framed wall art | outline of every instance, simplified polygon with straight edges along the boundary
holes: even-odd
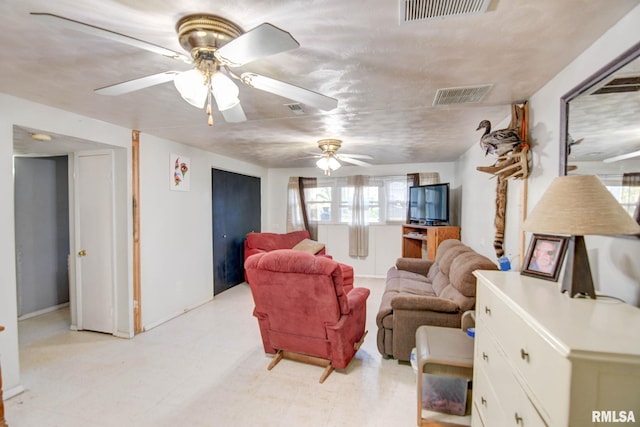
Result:
[[[535,277],[547,280],[557,281],[567,248],[567,243],[570,237],[539,234],[533,234],[527,252],[522,269],[521,274]]]

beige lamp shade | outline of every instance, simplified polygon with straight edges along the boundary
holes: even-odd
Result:
[[[524,230],[533,232],[579,236],[592,235],[607,235],[636,234],[640,233],[640,227],[622,207],[596,175],[570,175],[556,178],[543,195],[522,226]]]

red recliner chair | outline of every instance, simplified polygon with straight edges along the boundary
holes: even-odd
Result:
[[[287,249],[282,249],[253,255],[246,260],[245,267],[255,305],[254,314],[258,321],[265,352],[276,356],[269,366],[270,371],[283,357],[327,367],[320,378],[321,384],[333,370],[346,368],[363,342],[366,332],[366,300],[370,292],[367,288],[353,288],[347,293],[343,285],[343,273],[339,263],[331,259],[315,256],[309,253]]]

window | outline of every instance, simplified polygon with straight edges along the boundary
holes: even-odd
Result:
[[[348,186],[346,178],[325,178],[318,180],[318,187],[304,190],[310,219],[323,223],[347,224],[352,218],[352,203],[354,191],[354,186]],[[370,177],[369,184],[364,191],[367,212],[366,216],[370,224],[403,223],[406,218],[406,207],[407,187],[405,176],[387,176],[383,177]]]
[[[607,188],[626,211],[627,211],[632,218],[637,204],[640,199],[640,186],[626,185],[623,182],[623,175],[619,174],[611,174],[609,175],[598,175]]]
[[[629,214],[631,216],[633,216],[638,200],[640,200],[640,186],[623,186],[621,183],[616,185],[607,185],[607,188],[621,205]]]
[[[385,182],[386,208],[386,222],[399,222],[403,223],[406,221],[407,201],[407,191],[408,193],[406,177],[391,177]]]
[[[315,221],[321,223],[331,222],[332,218],[332,187],[324,185],[326,186],[319,186],[315,188],[309,188],[305,189],[305,198],[309,217],[311,221]]]

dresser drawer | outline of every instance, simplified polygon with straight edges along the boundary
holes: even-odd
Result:
[[[499,298],[485,289],[481,289],[479,297],[480,304],[478,316],[482,325],[480,329],[489,331],[489,335],[499,337],[494,344],[503,355],[505,362],[510,367],[505,369],[514,372],[530,399],[538,408],[542,416],[553,424],[566,422],[566,408],[569,403],[571,363],[561,354],[521,317]],[[485,353],[491,351],[488,343],[478,334],[476,338],[484,348]]]
[[[503,416],[504,413],[501,407],[498,399],[484,370],[481,368],[474,370],[472,420],[478,418],[482,421],[482,426],[488,427],[501,426],[506,426]],[[476,423],[474,421],[471,426],[476,427]]]
[[[480,338],[476,335],[476,344],[478,352],[475,368],[484,373],[489,381],[495,394],[500,397],[500,407],[502,408],[505,426],[545,426],[546,424],[535,408],[512,371],[512,367],[502,349],[498,345],[492,334],[480,324],[480,329],[485,331]]]

